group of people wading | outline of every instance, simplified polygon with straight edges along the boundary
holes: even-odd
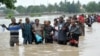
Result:
[[[79,45],[79,36],[84,35],[82,36],[86,35],[84,33],[84,27],[85,19],[84,15],[79,15],[78,18],[75,14],[74,16],[70,17],[65,20],[64,21],[64,17],[62,16],[59,17],[54,19],[54,23],[52,27],[51,22],[52,21],[46,20],[45,19],[44,24],[41,24],[39,19],[35,19],[34,23],[33,21],[32,23],[29,18],[27,18],[25,19],[25,23],[22,23],[22,19],[20,19],[18,23],[17,23],[15,18],[11,18],[11,22],[7,28],[6,25],[3,24],[2,27],[3,27],[10,31],[10,46],[13,47],[14,47],[14,44],[19,45],[19,29],[23,30],[22,31],[22,36],[24,40],[23,39],[23,43],[24,45],[36,43],[34,44],[44,44],[42,43],[49,44],[47,43],[53,44],[53,42],[55,42],[61,45],[68,45],[68,44],[72,46],[78,47]],[[40,41],[36,39],[38,39],[38,37],[41,37],[41,40]]]

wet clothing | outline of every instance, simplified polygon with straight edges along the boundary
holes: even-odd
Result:
[[[67,22],[65,23],[66,27],[69,27],[71,25],[69,24],[71,23]]]
[[[37,27],[36,24],[33,24],[32,27],[36,34],[40,35],[41,37],[43,33],[42,34],[41,28],[43,28],[43,25],[41,24],[40,23]]]
[[[37,27],[36,24],[33,24],[32,27],[35,33],[36,34],[37,34],[42,37],[42,41],[38,42],[36,40],[36,36],[35,39],[35,43],[38,44],[43,42],[43,31],[42,33],[41,28],[43,28],[43,25],[41,24],[40,23]]]
[[[58,26],[58,44],[66,44],[67,38],[67,36],[68,28],[67,28],[65,23],[63,22],[61,23],[59,23]],[[63,29],[64,28],[66,29]]]
[[[67,37],[67,42],[69,42],[70,38],[70,32],[69,31],[70,27],[70,23],[68,22],[65,23],[66,28],[69,28],[67,29],[67,33],[66,37],[67,35],[66,39]]]
[[[78,46],[79,40],[79,36],[81,35],[73,33],[71,36],[73,38],[69,41],[71,46],[79,47]]]
[[[54,32],[54,28],[51,26],[45,26],[44,29],[44,33],[45,43],[53,43],[53,38],[51,33],[52,33],[53,30]]]
[[[30,44],[32,44],[32,25],[30,23],[27,23],[23,24],[23,30],[22,28],[23,32],[24,44],[27,44],[27,42]]]
[[[54,26],[55,31],[54,32],[54,38],[53,38],[56,42],[58,39],[58,26]]]
[[[73,26],[72,25],[70,29],[69,30],[70,34],[71,32],[70,36],[71,38],[79,42],[79,37],[81,33],[80,27],[77,25]],[[77,43],[77,45],[78,45],[78,44]]]
[[[90,18],[87,18],[87,24],[90,28],[92,26],[93,22],[94,22],[92,17],[88,17]]]
[[[18,39],[19,35],[18,37],[11,37],[10,40],[10,46],[12,46],[13,47],[15,43],[19,43],[19,37]]]
[[[19,24],[15,23],[13,24],[11,23],[8,28],[8,29],[10,32],[10,46],[12,46],[13,47],[15,43],[19,43],[19,32],[18,31],[20,28]]]
[[[81,35],[85,35],[85,31],[84,27],[85,29],[84,22],[85,24],[85,20],[84,16],[79,16],[78,21],[79,22],[78,25],[80,26],[82,33]]]
[[[93,24],[95,21],[95,16],[91,16],[92,22]]]
[[[88,18],[88,22],[87,23],[88,27],[91,27],[92,24],[90,23],[91,21],[89,20],[92,20]]]
[[[97,17],[97,22],[100,22],[100,16]]]
[[[71,25],[70,29],[69,30],[70,33],[81,34],[81,32],[80,28],[77,24],[74,26]]]
[[[73,33],[72,36],[72,38],[76,40],[77,41],[79,41],[79,38],[80,34],[77,34]]]
[[[85,21],[84,16],[79,16],[78,21],[83,24],[85,23]]]

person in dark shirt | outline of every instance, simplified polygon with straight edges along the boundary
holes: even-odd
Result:
[[[50,21],[45,21],[45,25],[44,30],[45,34],[44,32],[45,43],[53,43],[53,36],[52,38],[53,33],[52,33],[54,30],[52,26],[50,25]]]
[[[27,45],[27,43],[30,44],[32,44],[32,24],[30,22],[29,18],[27,18],[26,17],[25,22],[22,27],[23,32],[24,44]]]
[[[74,41],[78,43],[73,44],[75,45],[74,46],[78,47],[79,39],[79,35],[80,37],[81,31],[79,25],[75,24],[75,20],[71,20],[71,23],[69,31],[71,35],[72,39],[76,40]]]
[[[66,25],[64,21],[63,17],[61,17],[59,18],[58,29],[58,44],[65,45],[67,44],[67,37],[68,27],[66,27]]]

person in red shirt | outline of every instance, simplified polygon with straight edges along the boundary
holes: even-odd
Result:
[[[83,24],[85,23],[84,15],[83,14],[79,16],[78,21]]]
[[[83,14],[79,16],[77,20],[78,20],[80,28],[81,28],[82,34],[84,37],[85,33],[85,29],[84,28],[85,18]]]
[[[98,15],[97,18],[97,22],[100,22],[100,15]]]

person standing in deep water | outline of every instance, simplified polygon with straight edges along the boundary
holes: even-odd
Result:
[[[83,14],[79,16],[77,20],[78,20],[79,23],[78,23],[81,29],[82,34],[80,35],[85,36],[85,27],[84,22],[85,24],[85,18]]]
[[[7,27],[4,25],[1,26],[4,27],[8,30],[10,31],[10,46],[13,47],[14,47],[14,45],[15,43],[18,47],[19,45],[19,31],[17,31],[21,28],[19,24],[17,22],[16,24],[16,19],[14,18],[12,18],[11,21],[13,23],[9,24],[9,27]]]
[[[91,20],[93,20],[91,15],[89,15],[87,19],[87,23],[88,27],[92,27],[93,21]]]
[[[39,19],[35,19],[35,24],[32,25],[33,33],[36,34],[37,34],[42,37],[42,41],[41,42],[37,42],[35,37],[35,43],[38,44],[43,42],[43,25],[39,23]]]
[[[30,44],[32,44],[32,24],[30,22],[29,18],[27,18],[26,17],[25,22],[22,27],[23,34],[24,42],[23,44],[27,45],[27,43]]]
[[[53,28],[55,29],[53,39],[55,41],[59,40],[58,39],[58,23],[57,19],[54,19],[54,24]]]
[[[75,22],[75,20],[71,20],[71,23],[69,31],[70,33],[70,37],[76,41],[77,43],[76,42],[74,46],[78,47],[79,41],[79,37],[81,33],[81,31],[79,25],[78,26]]]
[[[67,44],[67,34],[66,33],[68,32],[68,28],[67,28],[65,23],[63,17],[61,17],[59,18],[58,29],[58,44],[65,45]]]
[[[71,18],[67,19],[65,23],[66,27],[67,29],[68,27],[67,34],[67,42],[69,42],[70,38],[70,34],[69,30],[71,23],[71,19],[69,19]]]
[[[55,30],[54,29],[50,24],[52,22],[48,21],[45,21],[44,34],[45,43],[53,43],[53,33],[51,33]]]

